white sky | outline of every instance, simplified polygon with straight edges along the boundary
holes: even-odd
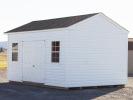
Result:
[[[45,19],[61,17],[74,15],[85,14],[100,12],[102,12],[108,16],[130,31],[129,37],[130,36],[131,38],[131,34],[133,38],[133,0],[0,0],[0,41],[5,41],[7,40],[7,36],[3,34],[4,32],[34,20],[41,20]]]

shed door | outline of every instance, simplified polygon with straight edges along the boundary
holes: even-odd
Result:
[[[44,68],[45,70],[44,66],[45,68],[44,63],[45,59],[43,58],[45,58],[44,53],[45,55],[44,51],[45,51],[44,41],[32,41],[28,42],[23,42],[23,66],[22,71],[23,69],[22,75],[23,73],[22,77],[23,75],[23,81],[33,82],[40,83],[44,83]]]

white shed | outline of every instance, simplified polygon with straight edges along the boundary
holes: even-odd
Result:
[[[75,16],[60,18],[46,20],[34,21],[14,29],[7,32],[9,41],[9,51],[8,53],[9,57],[8,77],[10,81],[25,82],[29,82],[38,83],[51,86],[55,86],[67,88],[74,87],[98,86],[113,85],[123,85],[127,83],[127,74],[128,42],[128,31],[106,16],[102,13],[95,13],[91,14]]]

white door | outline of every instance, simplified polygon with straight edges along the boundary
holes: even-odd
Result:
[[[22,74],[23,81],[33,82],[40,83],[44,83],[44,76],[45,78],[44,74],[45,68],[44,69],[45,65],[44,67],[45,59],[44,60],[45,56],[45,46],[44,41],[29,41],[27,42],[23,42],[23,68],[22,66],[23,73],[22,71],[23,76]]]

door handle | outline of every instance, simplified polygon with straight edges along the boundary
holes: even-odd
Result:
[[[32,65],[32,67],[35,67],[35,65]]]

